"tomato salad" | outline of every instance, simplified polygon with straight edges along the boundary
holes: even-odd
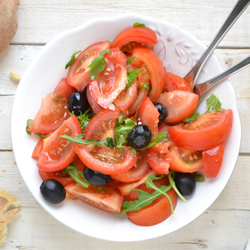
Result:
[[[198,98],[188,81],[165,70],[163,63],[152,48],[157,42],[156,33],[138,22],[126,29],[116,36],[113,42],[103,41],[91,45],[83,51],[78,51],[74,53],[65,68],[69,68],[67,78],[63,78],[52,92],[43,99],[41,107],[34,119],[27,121],[26,130],[28,134],[35,133],[41,137],[32,154],[32,158],[36,159],[39,173],[43,181],[40,189],[44,198],[55,205],[66,199],[79,199],[99,209],[116,214],[126,214],[131,222],[140,226],[151,226],[166,220],[174,211],[179,197],[185,201],[185,196],[193,195],[197,181],[205,181],[204,177],[198,171],[203,169],[207,178],[215,178],[219,172],[223,159],[225,141],[229,134],[232,126],[233,114],[231,109],[223,110],[218,98],[212,94],[207,101],[208,109],[203,115],[196,111]]]

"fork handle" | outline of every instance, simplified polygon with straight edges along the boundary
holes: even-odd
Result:
[[[250,0],[239,0],[229,15],[225,22],[222,26],[218,33],[215,37],[214,39],[206,50],[196,64],[191,70],[185,77],[191,84],[193,88],[196,84],[196,82],[200,72],[203,66],[206,62],[209,57],[210,57],[214,50],[236,21],[241,15],[248,6],[250,4]]]

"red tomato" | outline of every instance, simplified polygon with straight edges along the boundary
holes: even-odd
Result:
[[[131,106],[130,106],[129,110],[129,114],[130,116],[134,114],[135,114],[138,109],[138,108],[145,98],[147,97],[148,91],[146,88],[142,88],[140,89],[139,90],[137,96],[135,100]]]
[[[47,97],[42,100],[42,104],[34,120],[29,122],[28,131],[36,133],[47,134],[53,132],[60,127],[64,120],[65,120],[69,117],[68,102],[68,97],[75,89],[67,84],[66,78],[63,78],[59,83],[52,94],[51,92]]]
[[[141,179],[147,175],[150,171],[151,169],[147,161],[147,156],[146,152],[139,152],[138,154],[138,158],[136,164],[130,169],[126,172],[116,175],[111,175],[111,178],[118,181],[123,182],[133,182]]]
[[[158,102],[162,104],[166,107],[168,114],[167,118],[165,120],[166,123],[175,123],[183,121],[185,119],[193,114],[197,107],[198,99],[200,98],[196,94],[183,91],[174,91],[170,92],[165,92],[161,94],[157,101]]]
[[[141,44],[141,46],[147,47],[151,47],[157,43],[157,39],[156,35],[154,31],[146,27],[131,27],[124,30],[116,36],[112,43],[112,47],[115,48],[115,47],[119,47],[121,51],[125,51],[131,53],[134,46],[131,44],[132,49],[128,50],[125,46],[129,43],[135,42]]]
[[[114,103],[113,102],[118,96],[126,87],[127,75],[126,64],[126,60],[125,55],[117,48],[113,48],[115,49],[111,49],[111,54],[107,53],[104,55],[105,61],[105,66],[104,70],[99,73],[96,80],[90,80],[89,85],[89,89],[92,96],[95,101],[103,108],[108,109],[110,104]]]
[[[75,153],[74,147],[72,143],[68,143],[67,139],[62,138],[59,136],[66,134],[68,135],[79,134],[81,133],[80,125],[78,120],[75,115],[73,115],[69,118],[54,132],[51,135],[44,139],[44,145],[37,163],[38,168],[46,172],[51,172],[61,170],[68,166],[74,159]]]
[[[206,177],[211,178],[213,178],[217,176],[221,167],[223,160],[224,150],[225,144],[223,141],[223,143],[215,147],[208,150],[203,151],[203,162],[204,170]]]
[[[169,169],[179,172],[192,173],[202,169],[203,167],[202,153],[201,151],[197,151],[185,149],[183,148],[174,147],[170,150],[171,154],[171,158],[170,165]]]
[[[135,57],[134,61],[132,62],[132,66],[135,66],[136,68],[140,67],[141,63],[144,63],[149,73],[151,82],[151,90],[149,94],[150,99],[154,102],[158,99],[164,88],[165,80],[164,78],[165,72],[164,66],[162,62],[158,56],[155,52],[149,49],[140,47],[142,48],[135,48],[133,52],[132,57],[136,56]]]
[[[101,111],[104,109],[99,105],[96,103],[91,94],[89,90],[89,86],[87,86],[86,94],[87,96],[88,101],[94,113],[96,114]]]
[[[90,68],[87,67],[92,63],[93,59],[100,55],[100,52],[111,47],[110,43],[108,41],[104,41],[102,42],[96,43],[88,47],[82,52],[78,55],[71,66],[70,66],[67,77],[68,83],[72,86],[81,91],[88,85],[90,77],[89,76],[89,72]]]
[[[172,215],[171,206],[169,199],[164,195],[155,200],[149,205],[137,211],[133,211],[127,212],[128,219],[133,223],[140,226],[152,226],[158,224],[162,222]],[[178,197],[176,193],[173,189],[172,189],[167,192],[173,204],[174,209],[177,205],[177,201]],[[165,177],[159,180],[153,182],[158,187],[162,185],[168,186],[169,184],[168,179],[169,178]],[[137,199],[137,198],[139,194],[137,191],[133,191],[124,198],[129,201]],[[143,184],[138,187],[137,188],[150,193],[154,192],[154,190],[150,188],[147,188],[145,184]]]
[[[149,148],[147,151],[147,158],[150,165],[153,170],[159,174],[168,174],[169,170],[169,167],[171,159],[171,155],[168,153],[160,153],[153,149],[154,148]]]
[[[32,158],[36,160],[38,160],[38,159],[43,148],[43,138],[39,140],[34,149],[32,154]]]
[[[194,92],[189,82],[183,78],[180,77],[180,76],[172,74],[173,73],[166,72],[165,75],[165,91],[169,92],[178,90],[183,91],[187,91],[192,93]]]
[[[207,113],[201,115],[201,116],[191,123],[181,124],[174,126],[169,127],[169,133],[171,138],[176,144],[179,147],[196,150],[207,150],[217,146],[225,141],[231,131],[233,119],[233,113],[231,109],[226,109],[228,110],[223,110],[215,112]]]
[[[65,187],[66,191],[67,192],[71,195],[79,199],[88,204],[104,211],[117,214],[118,213],[120,213],[121,207],[123,201],[123,197],[122,196],[117,189],[111,189],[107,191],[102,191],[98,190],[92,186],[91,185],[87,188],[82,187],[77,184],[70,184]]]
[[[157,109],[148,97],[147,96],[141,104],[137,114],[137,120],[138,124],[142,123],[143,125],[147,125],[150,129],[152,134],[156,135],[158,133],[158,129],[159,117],[160,114]]]

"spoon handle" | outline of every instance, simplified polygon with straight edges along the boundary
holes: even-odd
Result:
[[[239,63],[228,70],[209,80],[203,83],[199,84],[195,86],[194,91],[198,96],[199,94],[199,99],[198,104],[199,104],[204,95],[212,88],[218,84],[232,75],[236,73],[242,69],[246,67],[250,64],[250,56],[248,57]]]
[[[248,6],[250,4],[250,0],[239,0],[222,26],[218,33],[215,37],[214,39],[206,50],[196,64],[191,70],[184,78],[190,82],[193,88],[196,84],[197,79],[201,70],[203,66],[214,50],[236,21]]]

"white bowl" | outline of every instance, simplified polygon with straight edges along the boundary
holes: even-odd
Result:
[[[96,19],[82,26],[60,34],[47,44],[28,67],[18,87],[12,109],[11,126],[11,134],[13,149],[17,165],[24,181],[36,200],[56,219],[71,228],[83,234],[101,239],[113,241],[137,241],[149,239],[168,234],[182,228],[203,213],[217,198],[225,187],[230,178],[235,167],[240,147],[241,129],[234,89],[229,82],[225,81],[211,91],[221,99],[223,109],[231,108],[234,113],[234,117],[232,130],[226,142],[224,160],[219,175],[213,179],[208,179],[203,183],[197,183],[195,195],[185,203],[179,199],[174,215],[165,221],[155,226],[149,227],[140,227],[133,224],[123,215],[116,215],[98,210],[80,201],[67,200],[58,206],[49,205],[42,197],[40,193],[41,178],[38,173],[35,160],[30,157],[39,138],[35,135],[28,135],[25,130],[27,119],[34,118],[41,104],[41,100],[54,89],[61,78],[66,76],[68,72],[64,68],[70,57],[77,50],[81,50],[94,43],[104,40],[113,40],[118,33],[137,22],[145,23],[147,27],[153,29],[158,37],[158,43],[155,47],[155,50],[163,61],[167,70],[183,77],[189,71],[206,47],[198,41],[191,35],[174,25],[135,14],[131,14],[113,18]],[[199,81],[204,81],[223,71],[217,59],[213,54],[200,75]],[[198,111],[202,112],[206,111],[206,105],[204,100],[199,107]]]

